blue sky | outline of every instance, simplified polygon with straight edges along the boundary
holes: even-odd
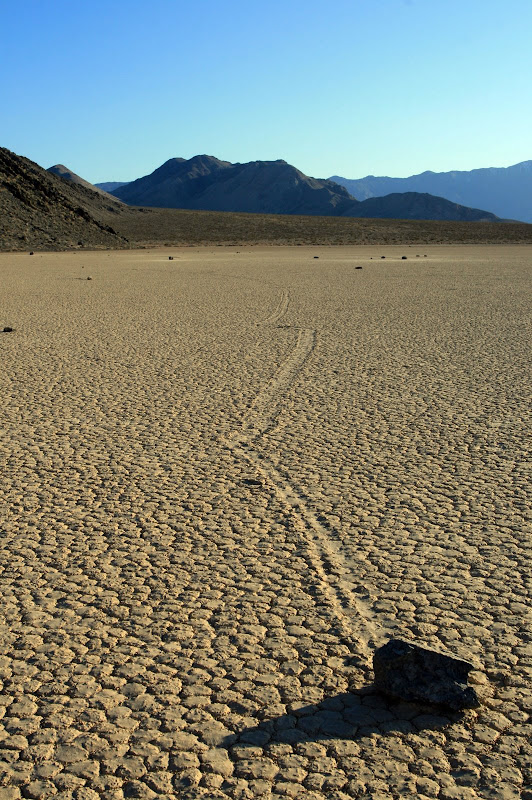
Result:
[[[317,178],[336,174],[351,178],[373,175],[407,176],[430,168],[435,171],[509,165],[532,158],[532,2],[526,0],[329,0],[215,0],[0,0],[0,144],[45,166],[61,162],[91,182],[132,179],[147,174],[169,158],[206,153],[232,162],[282,158]]]

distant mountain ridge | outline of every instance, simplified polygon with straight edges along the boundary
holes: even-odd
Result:
[[[113,192],[116,189],[122,186],[127,185],[128,182],[121,182],[113,181],[111,182],[106,182],[94,184],[95,187],[101,189],[106,192],[109,193]]]
[[[130,205],[167,208],[257,213],[384,218],[471,221],[499,221],[495,215],[479,209],[468,208],[425,193],[413,197],[400,194],[370,202],[358,202],[345,187],[334,181],[309,177],[283,160],[240,163],[233,164],[207,155],[199,155],[190,159],[172,158],[148,175],[114,189],[112,194]]]
[[[485,208],[502,218],[532,222],[532,160],[523,162],[504,168],[491,167],[466,171],[454,171],[438,173],[428,171],[405,178],[379,177],[371,175],[358,179],[350,179],[339,176],[333,176],[329,179],[343,186],[360,201],[375,197],[380,197],[393,193],[415,192],[428,193],[465,206]]]

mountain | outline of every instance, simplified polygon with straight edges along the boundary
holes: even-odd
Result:
[[[416,196],[395,195],[390,200],[379,202],[359,202],[343,187],[334,181],[311,178],[284,161],[259,161],[233,164],[208,155],[199,155],[189,160],[178,158],[170,159],[152,173],[116,189],[111,193],[128,204],[154,207],[256,213],[415,219],[437,219],[467,221],[497,221],[495,215],[475,209],[466,208],[426,194]]]
[[[110,196],[106,196],[80,183],[65,180],[45,170],[33,162],[4,148],[0,148],[0,250],[13,250],[43,248],[56,250],[76,246],[115,248],[127,246],[127,240],[109,224],[110,219],[126,207]]]
[[[108,193],[112,192],[116,189],[128,184],[125,182],[114,182],[106,182],[94,184],[94,186]]]
[[[55,165],[47,169],[47,172],[51,173],[63,179],[82,186],[95,192],[107,198],[116,202],[117,198],[112,196],[106,191],[88,182],[75,173],[71,171],[63,165],[59,164],[60,165]]]
[[[345,188],[330,180],[317,179],[307,176],[284,161],[259,161],[233,164],[208,155],[200,155],[188,160],[177,158],[170,159],[152,173],[120,187],[112,194],[129,204],[155,207],[237,212],[383,218],[472,221],[497,221],[497,217],[488,212],[467,208],[428,194],[396,194],[387,199],[357,201]]]
[[[393,198],[377,198],[378,208],[354,201],[346,202],[344,210],[361,209],[360,213],[382,214],[383,219],[365,219],[331,214],[329,209],[326,215],[253,214],[167,208],[142,208],[120,203],[78,183],[58,177],[25,158],[0,147],[0,251],[19,250],[62,250],[75,248],[112,249],[153,246],[228,245],[323,245],[384,244],[422,246],[449,243],[532,243],[532,225],[491,222],[428,221],[389,218],[411,212],[403,196],[399,211]],[[428,198],[430,204],[443,202],[437,198]],[[337,195],[345,201],[344,189]],[[426,214],[426,204],[421,209]]]
[[[414,192],[394,193],[381,197],[375,197],[359,202],[355,208],[355,213],[347,215],[361,218],[388,219],[457,221],[466,222],[503,222],[499,218],[489,212],[460,205],[430,194]]]
[[[358,179],[349,179],[338,176],[329,178],[345,187],[353,196],[362,201],[368,198],[387,195],[391,193],[418,192],[436,195],[465,206],[485,208],[502,218],[532,222],[532,161],[526,161],[506,168],[487,168],[468,171],[455,171],[439,173],[428,171],[405,178],[376,177],[371,175]]]
[[[310,178],[284,161],[260,161],[232,164],[207,155],[199,155],[188,160],[173,157],[149,175],[138,179],[113,191],[113,195],[129,204],[156,207],[248,212],[313,215],[341,215],[357,203],[344,188],[332,182]]]

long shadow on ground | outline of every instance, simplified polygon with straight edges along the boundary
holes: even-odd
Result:
[[[275,743],[285,743],[294,744],[298,742],[337,738],[361,739],[372,734],[386,735],[395,732],[409,733],[424,730],[438,730],[462,719],[462,714],[442,710],[435,706],[389,701],[372,686],[326,698],[318,704],[291,704],[289,713],[260,722],[226,738],[220,745],[228,747],[237,743],[258,746]]]

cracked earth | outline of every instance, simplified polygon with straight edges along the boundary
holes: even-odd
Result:
[[[0,255],[2,286],[0,333],[2,402],[0,520],[0,800],[125,798],[336,799],[352,798],[531,799],[530,730],[532,631],[530,623],[530,250],[528,246],[367,247],[189,248],[128,252]],[[470,659],[482,707],[460,714],[384,698],[372,686],[371,653],[394,634]]]

